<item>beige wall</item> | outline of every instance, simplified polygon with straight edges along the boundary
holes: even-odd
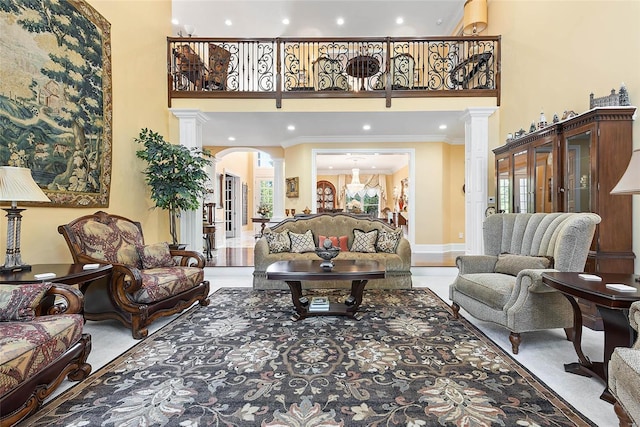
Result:
[[[148,197],[149,193],[141,172],[145,164],[135,157],[136,144],[132,141],[144,126],[168,136],[168,123],[166,69],[166,37],[171,31],[171,1],[157,0],[153,2],[98,0],[88,2],[111,23],[113,106],[113,161],[110,204],[104,210],[142,221],[145,238],[149,243],[170,239],[168,228],[168,212],[150,209],[154,206]],[[24,261],[30,264],[71,262],[71,256],[62,236],[57,233],[57,226],[68,222],[82,215],[94,213],[99,208],[62,208],[30,207],[24,213],[21,246]],[[0,236],[6,236],[6,221],[1,221]]]
[[[532,1],[490,0],[489,5],[488,27],[485,34],[500,34],[502,38],[502,99],[499,115],[493,114],[499,122],[499,139],[490,141],[491,148],[503,145],[507,134],[521,128],[528,129],[532,121],[537,121],[542,109],[549,122],[556,113],[560,118],[566,109],[580,113],[589,109],[589,94],[593,92],[596,97],[608,95],[612,89],[619,90],[623,81],[626,85],[633,105],[640,105],[640,0],[616,1]],[[634,250],[636,254],[635,271],[640,273],[640,196],[634,196]],[[633,128],[635,150],[640,148],[640,122],[636,119]]]
[[[490,149],[503,144],[507,133],[529,125],[543,109],[548,119],[567,110],[583,111],[587,109],[589,92],[602,96],[625,81],[633,104],[640,100],[640,26],[640,1],[530,1],[490,0],[489,5],[489,29],[484,33],[502,35],[502,96],[500,109],[490,118]],[[113,74],[113,172],[110,206],[106,210],[140,220],[144,225],[146,241],[169,240],[166,212],[153,210],[141,173],[143,163],[135,158],[133,139],[144,126],[166,135],[173,141],[177,141],[176,120],[167,110],[166,63],[166,36],[171,33],[171,4],[168,0],[142,1],[90,0],[91,4],[111,23]],[[460,176],[454,169],[461,165],[453,158],[462,157],[461,148],[430,144],[415,144],[418,188],[415,204],[418,217],[429,217],[429,224],[445,224],[444,216],[460,215],[460,219],[447,218],[448,229],[444,231],[435,226],[421,227],[416,237],[418,243],[458,243],[457,234],[464,223],[463,205],[457,197]],[[98,209],[34,208],[25,210],[22,237],[22,250],[26,261],[32,263],[66,262],[71,260],[63,240],[56,230],[57,226]],[[288,100],[282,111],[384,111],[379,100],[357,99],[347,103],[343,100]],[[174,108],[201,108],[205,111],[276,111],[273,100],[180,100],[173,101]],[[394,99],[393,111],[453,109],[462,110],[467,106],[492,105],[493,99]],[[286,149],[286,177],[299,176],[301,190],[310,186],[308,172],[303,165],[310,161],[310,156],[301,146]],[[426,169],[421,162],[433,153],[443,160],[448,149],[450,161]],[[634,251],[640,255],[640,221],[634,221]],[[303,210],[310,200],[286,199],[285,206]],[[489,193],[493,194],[493,154],[489,153]],[[634,147],[640,148],[640,124],[634,123]],[[451,210],[432,209],[436,203],[442,205],[447,196]],[[635,217],[640,211],[640,197],[634,196]],[[0,232],[6,236],[6,220]],[[636,259],[636,271],[640,271],[640,260]],[[282,153],[281,147],[273,147],[275,152]]]

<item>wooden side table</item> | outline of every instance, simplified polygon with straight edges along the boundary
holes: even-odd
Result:
[[[91,282],[110,275],[113,267],[109,264],[101,264],[98,268],[85,270],[83,268],[84,264],[36,264],[32,266],[31,271],[9,272],[4,272],[0,273],[0,283],[23,284],[46,281],[56,283],[62,283],[70,285],[77,285],[84,294],[86,288]],[[57,276],[49,279],[36,279],[35,276],[44,273],[53,273]]]
[[[547,272],[542,275],[543,282],[549,286],[562,292],[572,305],[574,314],[574,330],[573,345],[578,356],[579,362],[565,365],[565,371],[586,376],[594,375],[607,383],[608,377],[608,364],[612,353],[615,347],[631,347],[635,339],[635,333],[628,323],[628,310],[633,302],[640,300],[640,283],[636,282],[633,274],[623,274],[601,273],[595,275],[601,277],[602,281],[590,281],[580,278],[578,272]],[[577,299],[579,298],[595,304],[603,320],[604,338],[604,353],[602,362],[592,362],[584,354],[581,347],[582,327],[582,314]],[[606,288],[606,283],[620,283],[637,288],[635,292],[619,292]],[[606,387],[601,396],[603,400],[614,403],[614,399]]]
[[[352,58],[347,62],[346,71],[350,76],[358,78],[361,80],[361,90],[366,90],[365,85],[365,79],[371,77],[380,71],[380,63],[375,57],[367,55],[361,55]]]
[[[258,237],[262,237],[263,236],[265,227],[268,222],[270,222],[270,218],[260,217],[256,217],[252,218],[252,223],[259,223],[261,224],[260,231],[260,236],[256,236]]]

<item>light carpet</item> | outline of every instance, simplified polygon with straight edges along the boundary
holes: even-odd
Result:
[[[288,291],[257,291],[239,288],[220,290],[213,294],[209,306],[192,309],[49,403],[28,421],[29,425],[155,425],[320,426],[399,425],[420,426],[443,425],[529,425],[584,426],[593,425],[467,321],[452,319],[447,305],[428,289],[397,291],[367,291],[361,309],[364,315],[361,321],[340,317],[316,317],[297,322],[291,321],[292,305]],[[333,299],[340,294],[326,290]]]

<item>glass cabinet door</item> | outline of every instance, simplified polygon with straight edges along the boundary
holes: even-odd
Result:
[[[522,213],[531,212],[533,209],[529,202],[529,186],[528,163],[528,151],[521,151],[513,155],[513,213]]]
[[[548,143],[535,148],[534,193],[534,198],[535,212],[541,212],[548,213],[553,212],[553,190],[554,186],[553,167],[553,147],[552,143]]]
[[[508,157],[497,158],[497,212],[502,213],[511,213],[511,193],[510,162],[510,158]]]
[[[565,190],[565,212],[591,212],[591,206],[591,131],[582,133],[566,138],[565,148],[566,169]]]

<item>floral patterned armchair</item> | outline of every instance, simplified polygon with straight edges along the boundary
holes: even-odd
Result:
[[[197,301],[203,306],[208,306],[209,282],[204,280],[205,257],[198,252],[183,250],[170,250],[167,242],[145,245],[140,223],[123,217],[100,211],[94,214],[81,217],[58,227],[58,232],[64,236],[75,263],[110,263],[113,267],[112,275],[105,280],[92,282],[85,291],[85,318],[89,320],[117,319],[132,330],[133,338],[140,339],[148,335],[148,325],[158,318],[175,314],[190,306]]]

